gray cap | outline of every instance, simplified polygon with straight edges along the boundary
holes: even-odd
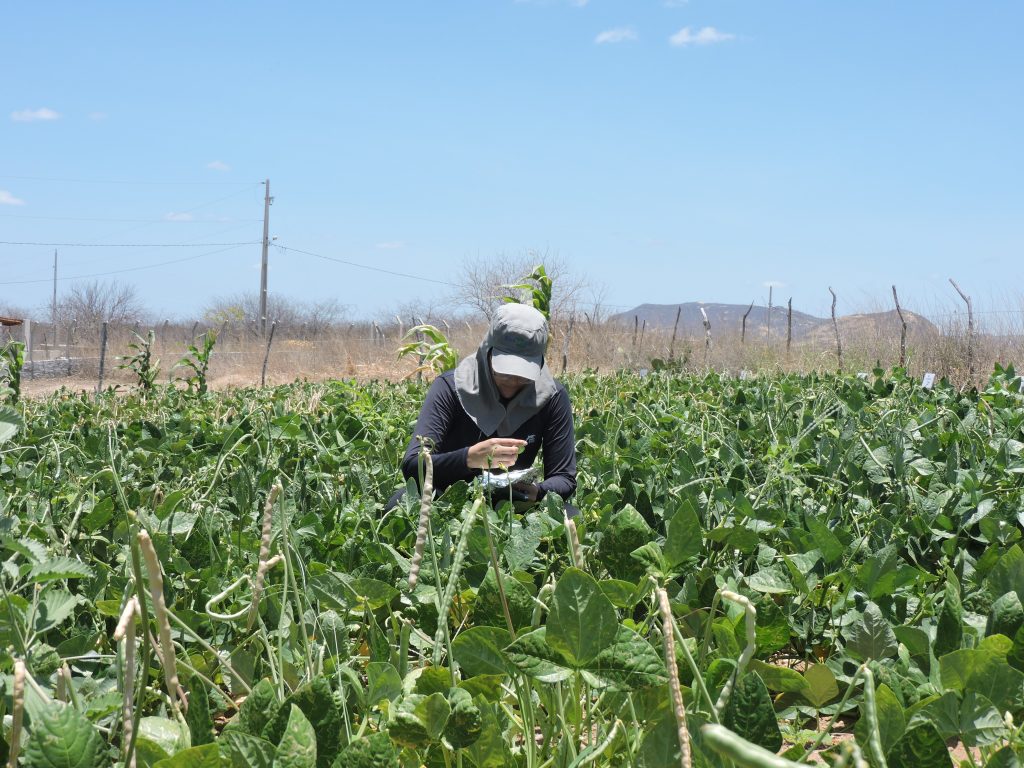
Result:
[[[487,341],[491,349],[491,365],[494,371],[501,374],[517,376],[536,381],[541,374],[548,338],[548,323],[543,314],[533,307],[518,303],[509,303],[501,306],[494,315]]]

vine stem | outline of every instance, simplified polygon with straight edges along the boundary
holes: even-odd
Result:
[[[677,728],[677,736],[680,749],[680,760],[681,768],[691,768],[692,762],[690,743],[685,707],[682,694],[675,651],[674,621],[667,592],[659,586],[656,590],[656,595],[662,617],[665,659]]]
[[[423,444],[420,451],[420,457],[423,462],[424,467],[418,528],[413,557],[410,566],[408,588],[410,592],[415,588],[417,584],[427,536],[433,490],[433,467],[431,455],[427,447]]]
[[[723,712],[736,683],[743,674],[756,649],[756,610],[750,600],[746,597],[729,590],[721,590],[722,598],[741,605],[745,612],[746,645],[739,659],[734,673],[723,687],[715,707],[719,715]]]

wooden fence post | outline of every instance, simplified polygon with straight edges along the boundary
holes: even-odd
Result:
[[[769,293],[768,308],[766,326],[766,347],[770,348],[771,313],[773,306],[772,296],[773,294],[773,286],[769,285]]]
[[[99,369],[97,390],[96,394],[98,398],[102,392],[105,364],[105,358],[108,334],[108,321],[104,320],[102,323],[100,337],[99,364]]]
[[[700,310],[702,317],[705,333],[704,367],[707,368],[708,357],[712,344],[711,325],[705,310],[701,305]]]
[[[32,334],[32,321],[29,319],[25,319],[23,325],[23,329],[25,341],[25,357],[27,360],[27,367],[29,374],[29,378],[35,378],[35,374],[33,356],[34,352]]]
[[[674,358],[674,345],[676,338],[678,326],[681,314],[681,304],[677,308],[677,312],[673,329],[673,331],[670,343],[668,361],[672,362]]]
[[[424,340],[423,332],[417,331],[416,338],[420,345],[421,352],[418,357],[417,381],[422,383],[423,367],[425,356],[422,352],[422,344]],[[411,320],[413,327],[423,325],[423,322],[422,318],[412,317]]]
[[[268,337],[264,360],[262,365],[261,380],[261,387],[265,386],[266,373],[273,339],[277,322],[275,319],[271,325],[270,331]]]
[[[906,347],[907,325],[899,301],[895,285],[892,285],[892,291],[897,311],[901,324],[900,351],[899,364],[901,368],[906,368]]]
[[[747,319],[754,305],[754,301],[752,301],[749,306],[747,310],[742,317],[741,326],[741,345],[745,343],[745,331]]]
[[[637,337],[639,326],[639,319],[637,315],[634,315],[634,330],[631,345],[635,354],[636,351]]]
[[[832,295],[831,314],[836,341],[837,349],[838,368],[841,371],[843,367],[843,359],[841,342],[836,315],[836,304],[837,298],[835,293],[831,287],[827,288]]]
[[[567,361],[570,343],[573,331],[575,320],[575,314],[570,315],[570,319],[567,331],[563,341],[561,375],[565,374],[567,367]]]
[[[973,383],[974,375],[975,371],[973,350],[974,336],[973,310],[971,298],[963,292],[957,283],[950,277],[949,281],[967,305],[968,320],[967,359],[969,380]]]
[[[787,312],[787,336],[786,349],[787,361],[790,357],[792,338],[792,298],[790,297],[788,301]]]

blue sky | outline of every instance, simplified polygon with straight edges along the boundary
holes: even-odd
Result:
[[[456,283],[463,261],[550,252],[605,291],[606,302],[626,308],[645,302],[767,300],[767,285],[805,311],[827,314],[832,284],[845,312],[890,301],[893,282],[911,309],[956,308],[952,276],[987,309],[1022,309],[1024,234],[1024,6],[1017,2],[689,0],[473,0],[359,3],[7,3],[0,12],[0,43],[6,63],[0,86],[0,241],[143,244],[256,242],[261,238],[262,178],[272,179],[271,233],[283,245],[365,265]],[[188,316],[214,296],[258,289],[259,245],[192,248],[60,247],[61,271],[66,276],[147,267],[107,277],[133,284],[157,316]],[[270,290],[294,297],[337,298],[356,317],[379,316],[397,305],[443,297],[446,287],[272,249]],[[53,247],[0,245],[0,304],[46,306],[51,292],[50,275]]]

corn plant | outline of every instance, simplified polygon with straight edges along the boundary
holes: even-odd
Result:
[[[159,375],[159,360],[154,360],[152,355],[155,338],[154,330],[150,330],[145,338],[132,331],[137,341],[129,343],[129,349],[133,350],[134,354],[123,358],[124,362],[118,366],[119,369],[132,371],[136,376],[138,385],[145,393],[154,389]]]
[[[525,303],[529,304],[542,313],[546,318],[550,320],[552,289],[552,280],[547,274],[543,264],[534,267],[531,273],[523,278],[521,283],[503,286],[513,291],[518,291],[526,300],[514,295],[509,295],[502,298],[505,303]]]
[[[216,342],[216,333],[211,330],[202,335],[202,346],[190,345],[185,356],[179,360],[175,367],[188,368],[192,373],[186,379],[189,389],[200,395],[206,394],[208,385],[207,378],[210,359]]]
[[[438,375],[457,366],[459,359],[458,352],[452,347],[444,333],[431,324],[420,324],[412,328],[406,333],[404,338],[416,337],[416,341],[411,342],[400,347],[398,351],[398,359],[415,354],[418,358],[418,364],[413,373],[431,372]]]
[[[0,402],[17,403],[21,393],[21,375],[24,364],[24,344],[12,341],[0,348]]]

